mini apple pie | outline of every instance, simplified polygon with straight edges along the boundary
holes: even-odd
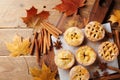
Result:
[[[98,51],[100,57],[105,61],[112,61],[116,59],[119,53],[119,52],[118,48],[116,44],[112,42],[107,41],[105,42],[104,42],[99,46]]]
[[[81,46],[77,51],[75,57],[76,55],[76,59],[78,62],[79,63],[85,66],[86,66],[90,65],[94,63],[96,59],[96,54],[94,50],[90,47],[88,46]]]
[[[66,42],[67,43],[72,46],[77,46],[81,44],[83,42],[84,36],[82,32],[79,28],[75,27],[70,27],[72,28],[67,29],[64,34],[64,38]]]
[[[104,38],[105,34],[105,31],[102,24],[96,21],[91,21],[93,22],[88,23],[85,28],[85,34],[88,39],[92,41],[98,41]]]
[[[70,71],[70,80],[89,80],[90,76],[90,75],[87,69],[80,65],[76,66],[74,66]]]
[[[70,51],[66,50],[61,50],[57,52],[55,56],[55,63],[59,68],[64,69],[68,69],[72,67],[75,61],[74,56]]]

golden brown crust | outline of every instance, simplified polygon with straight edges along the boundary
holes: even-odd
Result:
[[[70,27],[72,28],[67,29],[64,34],[64,38],[67,44],[71,45],[72,46],[77,46],[81,44],[82,44],[83,40],[84,40],[84,36],[82,32],[79,28],[75,27]]]
[[[112,42],[107,41],[105,42],[104,42],[99,46],[98,51],[100,57],[105,61],[112,61],[116,59],[119,53],[119,52],[118,48],[116,44]]]
[[[98,41],[104,38],[105,34],[105,29],[104,31],[103,25],[96,21],[91,21],[93,22],[88,23],[85,28],[85,34],[88,39],[92,41]]]
[[[70,71],[70,80],[89,80],[90,76],[90,75],[87,69],[80,65],[76,66],[74,66]]]
[[[86,66],[90,65],[94,63],[96,59],[96,53],[95,52],[91,47],[87,46],[83,46],[81,47],[77,50],[76,55],[75,55],[78,62],[79,63],[85,66]]]
[[[66,50],[60,50],[56,53],[55,58],[55,63],[59,68],[64,69],[68,69],[72,67],[75,61],[74,56],[70,51]]]

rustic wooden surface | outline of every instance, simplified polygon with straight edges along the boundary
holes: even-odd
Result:
[[[25,9],[29,9],[33,6],[34,6],[39,9],[38,10],[39,12],[43,10],[47,10],[50,11],[51,15],[49,18],[49,21],[54,24],[56,25],[61,15],[62,14],[57,11],[52,9],[55,5],[60,3],[60,0],[0,0],[0,45],[1,43],[0,48],[0,80],[32,80],[32,78],[28,72],[28,68],[27,66],[31,67],[38,66],[38,65],[34,56],[33,57],[29,56],[13,58],[14,57],[8,57],[9,53],[6,49],[5,44],[6,41],[11,41],[13,38],[15,34],[22,35],[20,36],[27,37],[31,37],[32,35],[32,30],[30,29],[24,28],[27,26],[22,22],[21,17],[25,17],[26,15]],[[82,8],[80,11],[81,15],[87,17],[88,17],[90,12],[91,12],[92,6],[95,0],[88,0],[87,4],[86,2],[86,7]],[[115,0],[116,2],[116,9],[120,9],[120,0]],[[43,6],[46,6],[46,8],[43,8]],[[46,56],[45,60],[47,58]],[[47,64],[49,64],[48,62]]]

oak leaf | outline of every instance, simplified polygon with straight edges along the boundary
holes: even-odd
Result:
[[[29,54],[30,50],[30,47],[29,49],[31,42],[30,43],[29,38],[25,39],[22,39],[22,37],[17,35],[16,35],[13,40],[13,42],[9,43],[8,41],[6,44],[7,49],[11,52],[10,56],[17,57],[15,56],[25,55]]]
[[[62,2],[62,3],[57,5],[52,9],[60,10],[58,11],[66,13],[67,16],[69,16],[75,13],[78,9],[79,8],[84,6],[86,4],[84,4],[86,0],[61,0]]]
[[[35,68],[30,68],[30,72],[34,79],[35,80],[57,80],[55,78],[56,74],[56,70],[55,72],[51,72],[50,68],[47,67],[45,63],[44,64],[43,62],[42,67],[41,69]]]
[[[108,21],[111,21],[112,23],[113,24],[117,22],[120,26],[120,10],[113,10],[113,13],[110,17]]]
[[[37,9],[34,7],[33,7],[28,10],[26,10],[27,14],[27,16],[26,17],[22,17],[23,22],[28,26],[26,27],[36,28],[40,27],[40,23],[44,20],[46,20],[49,16],[50,15],[48,11],[43,11],[39,13],[37,13]]]

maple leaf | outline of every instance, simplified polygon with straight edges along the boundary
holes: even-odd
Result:
[[[7,49],[11,52],[10,56],[17,57],[15,56],[25,55],[29,54],[30,50],[30,48],[29,48],[31,43],[30,42],[28,38],[26,39],[22,39],[22,37],[17,35],[16,35],[13,40],[13,42],[9,43],[7,41],[6,45]]]
[[[120,10],[113,10],[113,13],[108,20],[109,21],[113,22],[111,23],[113,24],[117,22],[120,26]]]
[[[46,20],[49,16],[50,15],[48,11],[43,11],[37,14],[37,9],[34,7],[33,7],[28,10],[26,10],[27,14],[27,16],[26,17],[22,17],[23,22],[27,24],[28,28],[29,27],[35,28],[40,26],[40,23],[44,20]]]
[[[56,70],[55,72],[51,72],[50,68],[48,68],[45,64],[44,62],[42,65],[42,69],[34,68],[30,68],[30,72],[34,79],[35,80],[57,80],[55,78],[56,74]]]
[[[84,4],[86,0],[61,0],[62,2],[62,3],[57,5],[52,9],[60,10],[58,11],[66,13],[67,16],[69,16],[75,13],[78,9],[79,8],[84,6],[86,4]]]

